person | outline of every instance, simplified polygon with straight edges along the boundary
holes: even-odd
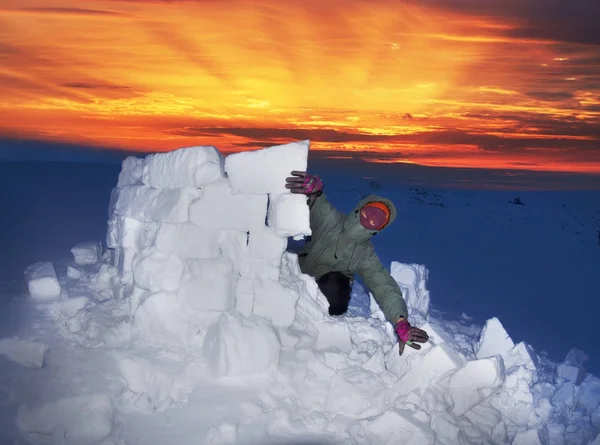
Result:
[[[361,200],[350,214],[346,215],[334,208],[323,192],[323,183],[319,176],[300,171],[292,171],[291,176],[287,178],[285,187],[293,193],[306,195],[310,211],[311,237],[298,254],[300,267],[302,272],[315,278],[319,288],[329,303],[329,315],[336,316],[344,314],[348,308],[354,275],[358,275],[372,294],[388,321],[392,323],[399,340],[399,352],[401,356],[406,345],[418,350],[429,338],[424,330],[411,326],[408,320],[408,311],[401,289],[377,256],[371,238],[389,226],[396,217],[396,208],[390,200],[376,195],[370,195]]]

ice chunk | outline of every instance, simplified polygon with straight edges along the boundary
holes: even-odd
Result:
[[[169,190],[165,189],[158,190],[145,185],[139,186],[126,186],[119,190],[118,196],[115,203],[114,214],[135,219],[144,222],[167,222],[176,223],[189,221],[190,204],[196,199],[202,196],[202,191],[194,188],[174,189]]]
[[[118,179],[117,187],[122,188],[128,186],[141,184],[144,160],[144,159],[136,157],[130,156],[125,158],[122,164],[120,173]]]
[[[364,419],[357,420],[350,424],[346,431],[354,440],[357,444],[395,445],[399,443],[426,445],[432,445],[436,443],[435,433],[431,429],[426,419],[422,420],[409,411],[396,409],[387,410],[382,414]]]
[[[426,322],[429,316],[430,296],[429,292],[426,287],[426,283],[428,275],[428,270],[424,266],[415,264],[405,264],[393,261],[390,268],[390,273],[401,289],[409,311],[409,318],[413,324],[419,325]]]
[[[61,293],[61,287],[59,283],[55,268],[52,262],[39,262],[31,265],[26,269],[25,274],[29,292],[32,298],[41,301],[51,300],[57,298]]]
[[[11,360],[23,366],[31,368],[39,368],[43,367],[45,354],[48,348],[45,344],[40,343],[33,341],[15,338],[6,338],[4,339],[0,339],[0,354],[5,356]]]
[[[454,373],[450,375],[444,385],[447,389],[447,393],[452,400],[454,404],[452,411],[456,416],[460,416],[489,397],[497,391],[504,381],[505,373],[502,358],[495,356],[489,358],[471,361]]]
[[[235,280],[234,271],[231,262],[225,259],[189,259],[187,262],[187,270],[181,282],[178,294],[178,300],[188,307],[198,312],[213,311],[225,311],[235,307]]]
[[[213,146],[194,146],[186,147],[164,153],[156,153],[148,156],[144,159],[142,182],[154,188],[161,189],[175,189],[189,187],[203,187],[224,177],[224,161],[220,152]]]
[[[283,237],[292,237],[297,240],[306,235],[311,235],[309,206],[307,204],[306,197],[302,195],[288,193],[276,195],[274,194],[269,195],[268,218],[268,226],[273,229],[278,236]]]
[[[74,258],[75,264],[81,266],[95,264],[98,262],[101,257],[102,253],[100,244],[97,242],[88,241],[90,242],[85,242],[77,243],[73,248],[72,246],[71,252]]]
[[[228,155],[225,160],[225,169],[232,185],[233,194],[274,194],[291,193],[285,187],[285,180],[293,170],[306,171],[310,141],[306,140],[265,148],[260,150],[246,151]]]
[[[170,253],[157,251],[152,248],[148,248],[138,252],[134,258],[132,264],[133,275],[134,281],[138,287],[152,291],[161,291],[174,292],[178,290],[184,270],[184,264],[178,257]]]
[[[573,347],[567,355],[563,363],[560,364],[557,368],[557,373],[558,377],[563,378],[577,385],[579,385],[585,376],[586,372],[583,366],[585,361],[588,359],[587,355],[582,351]]]
[[[204,188],[202,197],[194,201],[189,209],[190,221],[196,225],[218,229],[248,230],[264,227],[267,208],[267,195],[233,195],[229,181],[225,179],[208,185]]]
[[[495,317],[488,320],[482,330],[479,341],[475,348],[476,358],[481,359],[497,355],[504,355],[513,349],[515,345],[514,343],[498,319]]]
[[[113,408],[110,398],[105,395],[82,395],[77,397],[61,399],[39,406],[23,406],[19,409],[17,417],[17,424],[33,444],[38,443],[39,439],[45,437],[48,441],[43,443],[56,443],[83,444],[96,443],[109,436],[113,428]]]
[[[209,329],[205,336],[203,350],[205,358],[211,371],[217,376],[237,376],[264,372],[272,368],[278,363],[281,346],[280,342],[272,326],[262,319],[246,319],[223,313],[219,318]]]
[[[215,258],[219,256],[219,239],[220,231],[215,228],[207,227],[202,227],[189,223],[175,224],[165,223],[161,223],[158,228],[156,235],[155,244],[158,250],[176,254],[183,258]]]

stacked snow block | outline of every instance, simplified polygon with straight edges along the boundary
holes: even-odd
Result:
[[[279,278],[282,256],[287,246],[287,237],[301,238],[310,234],[309,211],[305,196],[291,194],[285,187],[285,179],[292,170],[306,170],[309,146],[308,140],[253,151],[237,153],[225,157],[213,146],[198,146],[149,155],[145,159],[128,157],[123,163],[117,186],[113,189],[109,212],[107,244],[122,283],[122,297],[129,298],[131,311],[141,326],[154,326],[160,321],[143,318],[165,316],[150,308],[160,308],[163,301],[175,301],[188,315],[232,311],[244,316],[255,315],[267,318],[275,326],[291,326],[294,317],[297,293],[281,284]],[[163,320],[162,325],[171,323]]]

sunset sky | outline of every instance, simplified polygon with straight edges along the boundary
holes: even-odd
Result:
[[[312,150],[326,150],[330,156],[354,156],[374,162],[409,162],[423,165],[501,168],[600,173],[600,4],[599,0],[297,0],[213,0],[181,1],[135,0],[0,0],[0,136],[7,138],[30,138],[145,151],[162,151],[194,145],[213,145],[228,153],[310,138]]]

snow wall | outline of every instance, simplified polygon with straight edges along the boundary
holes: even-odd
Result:
[[[125,160],[111,199],[105,260],[91,275],[84,270],[98,254],[96,245],[81,245],[73,251],[78,266],[69,268],[69,278],[94,289],[93,298],[69,298],[65,295],[49,306],[65,336],[86,347],[109,348],[125,388],[111,404],[134,411],[153,412],[186,406],[190,395],[202,382],[263,388],[257,400],[243,405],[244,416],[232,424],[216,425],[202,443],[236,443],[241,436],[248,440],[310,432],[354,444],[444,444],[590,444],[600,429],[600,380],[586,375],[576,350],[557,368],[544,363],[525,342],[515,344],[495,317],[482,328],[432,320],[430,316],[425,267],[393,262],[390,271],[406,295],[411,321],[429,332],[431,339],[419,352],[409,348],[399,357],[395,335],[372,298],[370,317],[329,317],[326,302],[312,278],[300,273],[295,254],[286,252],[287,238],[310,235],[308,206],[305,197],[291,194],[283,186],[291,170],[306,170],[309,142],[304,141],[223,157],[215,147],[194,147]],[[52,265],[44,264],[28,272],[33,284],[38,283],[40,302],[60,295]],[[26,430],[29,420],[40,412],[19,418]]]

